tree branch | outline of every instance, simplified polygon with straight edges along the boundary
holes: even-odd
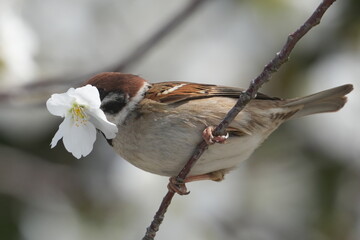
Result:
[[[289,35],[285,44],[281,50],[265,67],[261,73],[254,79],[251,82],[248,89],[240,94],[239,98],[235,105],[221,122],[214,130],[213,135],[226,135],[226,129],[238,114],[251,100],[255,98],[260,87],[271,78],[273,73],[277,71],[288,59],[290,54],[297,43],[308,31],[320,23],[322,17],[326,11],[336,0],[323,0],[313,13],[300,28],[293,33]],[[157,211],[151,224],[147,229],[146,233],[143,240],[153,240],[160,225],[175,193],[169,190],[163,199],[158,211]],[[184,167],[179,173],[176,178],[181,181],[185,179],[193,166],[201,156],[208,146],[204,140],[197,145],[192,156],[188,161]]]

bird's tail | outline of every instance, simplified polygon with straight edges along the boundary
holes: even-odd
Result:
[[[283,106],[284,107],[289,107],[302,106],[301,110],[294,114],[293,118],[305,116],[317,113],[329,112],[333,112],[338,110],[343,107],[347,100],[346,95],[353,90],[353,86],[350,84],[346,84],[348,85],[344,85],[334,88],[330,89],[304,97],[291,99],[287,100]]]

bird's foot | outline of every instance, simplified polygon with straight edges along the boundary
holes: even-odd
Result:
[[[209,145],[216,143],[225,143],[228,138],[229,138],[229,134],[227,133],[226,135],[216,136],[213,135],[214,127],[215,126],[209,126],[207,127],[206,127],[202,134],[202,136],[206,143]]]
[[[187,195],[190,193],[189,190],[188,192],[185,184],[185,180],[177,178],[178,177],[170,177],[168,187],[167,185],[168,189],[169,190],[179,194],[180,195]]]
[[[228,169],[224,169],[204,174],[186,177],[185,179],[180,179],[177,177],[170,177],[168,187],[169,190],[173,192],[177,193],[180,195],[187,195],[190,193],[187,189],[185,184],[191,182],[197,181],[208,180],[216,181],[218,182],[223,180],[225,175],[229,170]]]

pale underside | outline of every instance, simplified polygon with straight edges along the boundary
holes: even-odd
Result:
[[[146,99],[141,101],[137,113],[130,114],[119,128],[119,133],[112,143],[117,153],[132,164],[146,171],[160,175],[169,176],[176,176],[192,154],[196,146],[202,139],[201,134],[206,126],[217,125],[236,102],[235,98],[213,97],[172,104],[163,104]],[[294,112],[294,108],[280,108],[281,101],[266,101],[266,108],[263,100],[252,100],[230,125],[230,137],[225,144],[216,144],[209,147],[192,169],[189,176],[204,174],[220,170],[231,169],[237,166],[239,162],[247,159],[252,153],[284,120],[281,116]],[[248,108],[252,108],[249,114]]]

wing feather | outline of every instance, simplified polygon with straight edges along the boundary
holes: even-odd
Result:
[[[214,97],[218,97],[220,96],[224,97],[237,98],[244,89],[240,88],[222,86],[207,84],[201,84],[186,82],[163,82],[153,84],[146,94],[146,98],[159,102],[168,104],[195,99]],[[256,99],[265,100],[280,100],[280,98],[272,97],[266,95],[258,92]]]

